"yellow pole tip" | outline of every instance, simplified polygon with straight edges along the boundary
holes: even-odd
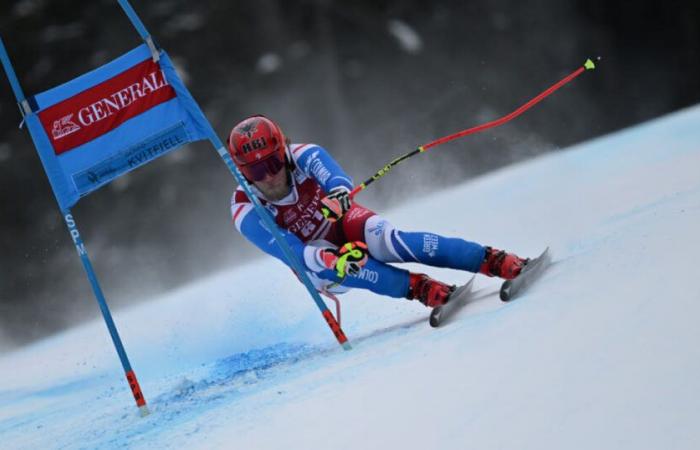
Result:
[[[585,63],[584,62],[584,66],[587,70],[591,70],[595,69],[595,64],[591,59],[587,59]]]

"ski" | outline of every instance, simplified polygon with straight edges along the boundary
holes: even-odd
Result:
[[[472,278],[465,284],[457,288],[450,296],[447,302],[443,305],[433,308],[430,315],[429,322],[431,327],[437,327],[458,310],[465,305],[468,299],[472,293],[471,289],[475,278],[473,275]]]
[[[529,261],[518,276],[512,280],[508,280],[503,283],[500,292],[500,299],[505,302],[510,301],[535,281],[551,262],[551,258],[548,246],[539,256]]]

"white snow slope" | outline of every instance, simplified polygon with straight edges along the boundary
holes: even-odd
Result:
[[[431,329],[426,322],[428,310],[417,302],[382,298],[359,290],[343,296],[343,326],[355,349],[344,352],[336,343],[317,309],[290,271],[274,260],[262,259],[241,269],[222,272],[134,308],[116,312],[114,317],[153,414],[140,418],[104,324],[93,322],[0,358],[0,446],[4,449],[96,448],[379,449],[700,449],[700,295],[692,280],[698,275],[700,216],[700,106],[562,151],[512,166],[384,214],[396,224],[458,236],[530,256],[551,245],[555,262],[528,294],[509,304],[499,302],[497,280],[477,277],[477,299],[444,328]],[[469,274],[428,268],[428,272],[452,283],[466,280]]]

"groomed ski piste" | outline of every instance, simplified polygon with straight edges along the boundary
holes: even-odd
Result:
[[[505,248],[530,257],[550,245],[554,263],[523,296],[507,304],[498,301],[498,282],[479,275],[475,283],[476,298],[443,327],[434,330],[427,323],[429,311],[417,302],[394,300],[356,291],[343,296],[342,325],[353,346],[351,352],[340,349],[314,304],[288,269],[269,258],[201,280],[130,309],[114,311],[114,317],[152,413],[140,418],[104,324],[98,320],[3,356],[0,360],[0,446],[4,449],[102,448],[373,449],[700,449],[700,293],[695,285],[700,247],[700,107],[695,107],[570,148],[499,170],[383,214],[398,225],[406,224]],[[453,284],[466,281],[470,275],[448,270],[427,270]]]

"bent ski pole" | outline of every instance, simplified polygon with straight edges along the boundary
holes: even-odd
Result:
[[[586,70],[591,70],[595,68],[595,64],[591,59],[587,59],[585,63],[573,72],[551,86],[541,93],[510,113],[500,118],[438,139],[418,147],[414,150],[393,160],[378,171],[371,177],[361,184],[355,187],[349,194],[352,199],[359,192],[365,189],[372,183],[385,175],[394,167],[405,160],[417,154],[425,152],[429,149],[462,137],[504,124],[518,116],[557,90],[577,77]]]

